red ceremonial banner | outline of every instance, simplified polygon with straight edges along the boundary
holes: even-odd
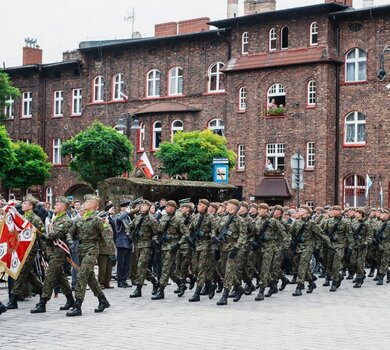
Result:
[[[20,272],[27,258],[29,253],[33,246],[36,238],[36,228],[18,213],[15,208],[6,205],[3,209],[5,210],[4,219],[0,224],[0,265],[4,266],[7,272],[12,278],[17,279]]]

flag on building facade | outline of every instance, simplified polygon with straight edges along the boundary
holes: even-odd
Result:
[[[17,212],[15,208],[6,205],[3,209],[5,210],[4,219],[0,224],[0,265],[4,266],[7,274],[16,280],[35,242],[36,236],[36,229],[30,222],[25,219]]]
[[[379,183],[380,188],[379,192],[380,200],[380,208],[383,208],[383,190],[381,180]]]
[[[367,200],[368,197],[370,188],[372,187],[372,183],[373,184],[371,179],[367,173],[366,178],[366,189],[365,196]]]
[[[151,164],[146,153],[144,152],[141,157],[136,166],[141,169],[148,178],[152,178],[154,174]]]

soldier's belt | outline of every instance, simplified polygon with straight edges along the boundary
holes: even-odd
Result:
[[[97,243],[98,242],[97,240],[87,239],[85,240],[80,240],[79,243],[80,244]]]

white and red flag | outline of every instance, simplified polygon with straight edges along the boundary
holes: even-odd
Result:
[[[153,177],[154,173],[153,169],[146,153],[144,152],[138,162],[136,166],[142,170],[146,176],[146,177],[151,178]]]
[[[19,214],[13,207],[7,206],[3,208],[5,212],[3,220],[0,223],[0,265],[4,266],[7,272],[13,279],[17,279],[27,257],[35,242],[36,236],[36,228],[28,221]]]

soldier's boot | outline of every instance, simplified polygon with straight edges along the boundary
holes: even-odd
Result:
[[[209,294],[209,298],[210,300],[213,299],[214,295],[215,297],[215,292],[217,288],[217,284],[216,283],[212,283],[210,286]]]
[[[0,316],[3,312],[4,314],[7,310],[7,307],[2,303],[0,301]]]
[[[187,289],[187,286],[185,284],[185,280],[182,280],[179,286],[180,292],[179,290],[178,297],[182,297]]]
[[[142,286],[141,284],[137,284],[135,291],[131,294],[130,295],[129,297],[131,298],[135,298],[142,297]]]
[[[374,277],[375,272],[375,268],[373,266],[372,268],[371,266],[370,271],[368,275],[368,277]]]
[[[223,291],[222,297],[220,299],[216,304],[217,305],[227,305],[228,301],[226,300],[228,300],[229,290],[228,288],[224,288]]]
[[[279,291],[283,291],[288,284],[290,284],[290,280],[288,280],[288,278],[284,276],[282,279],[282,283],[279,289]]]
[[[345,278],[348,280],[353,280],[354,273],[351,271],[349,271],[348,274],[349,275]]]
[[[18,296],[14,294],[10,294],[9,302],[8,302],[6,306],[7,308],[7,310],[14,309],[18,309],[18,307],[17,300]]]
[[[235,286],[232,290],[231,288],[230,294],[229,292],[228,298],[234,298],[235,296],[236,290]]]
[[[176,283],[177,285],[177,287],[174,291],[175,294],[179,294],[180,292],[180,283]]]
[[[387,274],[387,276],[386,283],[390,283],[390,272],[388,269]]]
[[[307,289],[306,293],[310,293],[309,294],[313,292],[314,288],[315,290],[316,288],[317,287],[315,282],[313,281],[311,282],[310,282],[308,286],[308,291]]]
[[[327,275],[325,278],[325,282],[323,284],[324,287],[329,286],[330,286],[330,279]]]
[[[217,287],[218,285],[216,292],[217,293],[221,293],[223,290],[223,283],[221,278],[219,277],[217,280]]]
[[[325,272],[325,268],[321,267],[320,269],[320,273],[318,277],[321,278],[325,278],[326,276]]]
[[[265,288],[261,287],[260,288],[258,294],[255,298],[255,301],[260,301],[264,300],[264,294]]]
[[[245,291],[243,287],[239,284],[238,286],[237,284],[235,296],[233,299],[234,302],[238,302],[241,298],[242,295],[245,294]]]
[[[302,296],[302,290],[304,287],[304,285],[300,283],[298,283],[296,289],[293,293],[292,295],[295,296]]]
[[[67,300],[65,304],[65,305],[60,307],[59,310],[63,311],[64,310],[68,310],[74,307],[75,300],[74,299],[72,293],[68,293],[70,294],[65,295]]]
[[[71,317],[77,316],[81,316],[82,314],[81,306],[83,301],[80,299],[76,298],[75,300],[74,307],[66,313],[66,316]]]
[[[151,281],[152,285],[153,283],[153,288],[151,294],[153,295],[157,294],[158,288],[159,288],[159,284],[157,280],[154,277]]]
[[[272,280],[270,284],[270,287],[267,293],[266,295],[265,293],[265,297],[271,297],[272,295],[277,293],[278,292],[277,285],[277,281]]]
[[[197,286],[192,297],[189,300],[189,302],[199,302],[200,300],[200,293],[202,288]]]
[[[294,273],[293,276],[292,281],[291,279],[290,284],[296,284],[297,282],[297,273]]]
[[[164,293],[165,286],[160,286],[156,294],[157,295],[152,296],[151,299],[154,300],[159,300],[164,299],[165,296]]]
[[[353,287],[356,288],[361,288],[361,287],[363,283],[363,278],[361,278],[357,277],[356,280],[356,282]]]
[[[374,281],[378,281],[379,279],[379,273],[378,271],[376,275],[373,279]]]
[[[98,307],[93,311],[96,313],[100,313],[104,311],[105,309],[110,307],[110,305],[104,294],[103,294],[99,297],[98,298],[99,302]]]
[[[192,290],[194,288],[196,281],[196,277],[194,275],[190,274],[189,277],[190,282],[189,285],[189,290]]]
[[[338,286],[338,282],[332,281],[331,288],[330,287],[330,292],[335,292],[337,290]]]
[[[208,295],[209,293],[209,284],[205,283],[205,284],[200,293],[201,296]]]
[[[383,285],[383,280],[384,276],[379,274],[379,276],[377,273],[378,278],[377,283],[377,285]]]
[[[257,290],[256,289],[256,288],[253,284],[251,280],[248,280],[246,283],[244,290],[245,290],[245,295],[251,295],[253,291]]]
[[[46,311],[46,304],[48,300],[48,298],[41,298],[39,302],[34,309],[33,309],[29,311],[33,314],[38,313],[45,313]]]

